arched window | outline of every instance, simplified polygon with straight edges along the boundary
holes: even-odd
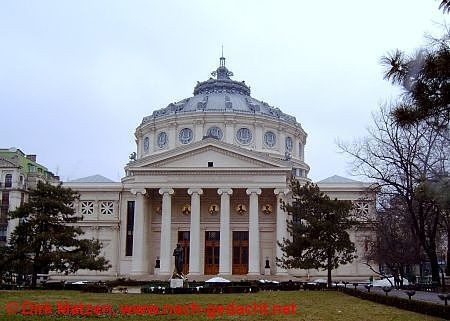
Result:
[[[6,174],[5,177],[5,187],[8,188],[12,187],[12,174]]]

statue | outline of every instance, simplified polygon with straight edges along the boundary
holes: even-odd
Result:
[[[183,253],[183,248],[182,248],[180,243],[178,243],[176,248],[174,249],[173,256],[175,256],[175,268],[174,275],[182,276],[183,264],[184,260]]]

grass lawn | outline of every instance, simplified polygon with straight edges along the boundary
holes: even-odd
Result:
[[[80,316],[73,316],[63,315],[66,305],[60,304],[58,311],[57,301],[67,301],[75,305],[81,302],[85,304],[103,304],[112,306],[116,314],[114,319],[141,320],[237,320],[241,321],[252,320],[272,320],[276,321],[293,320],[316,321],[321,320],[372,321],[396,320],[419,321],[440,319],[377,304],[333,291],[262,292],[250,294],[181,295],[131,294],[105,294],[83,293],[72,291],[59,291],[25,290],[23,291],[0,291],[0,320],[80,320]],[[120,305],[152,305],[159,306],[159,315],[121,315]],[[30,311],[32,305],[25,302],[38,302],[42,304],[47,303],[47,312],[53,314],[44,316],[15,314],[7,314],[7,308],[10,312],[16,309],[26,308],[25,312]],[[268,311],[275,311],[280,313],[262,315],[257,313],[248,315],[238,314],[248,304],[247,312],[260,311],[266,302]],[[97,320],[101,318],[111,318],[106,306],[102,316],[83,316],[82,320]],[[180,314],[184,312],[189,313],[199,307],[210,310],[210,318],[204,313],[184,315]],[[163,304],[172,304],[176,313],[162,313]],[[218,315],[219,305],[223,306],[235,315],[226,314]],[[216,305],[207,308],[207,304]],[[34,311],[38,311],[38,307],[34,306]]]

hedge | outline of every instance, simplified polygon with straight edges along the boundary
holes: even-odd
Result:
[[[394,296],[388,296],[375,293],[370,293],[357,290],[350,288],[338,288],[338,290],[350,295],[363,299],[372,301],[378,303],[395,307],[406,310],[437,317],[443,318],[450,321],[450,306],[441,305],[423,301],[415,300],[410,300],[405,298],[401,298]]]

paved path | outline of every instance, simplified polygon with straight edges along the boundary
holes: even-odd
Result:
[[[444,301],[439,298],[437,292],[416,291],[415,295],[413,297],[412,295],[412,300],[424,301],[431,302],[437,304],[444,304]],[[408,299],[408,295],[405,292],[405,290],[400,290],[392,289],[388,294],[388,296],[395,296]],[[385,295],[385,293],[382,289],[381,287],[372,287],[370,291],[372,292],[370,293],[375,293]],[[367,292],[367,289],[363,286],[358,286],[357,289],[364,292]],[[450,300],[448,301],[449,305],[450,305]]]

